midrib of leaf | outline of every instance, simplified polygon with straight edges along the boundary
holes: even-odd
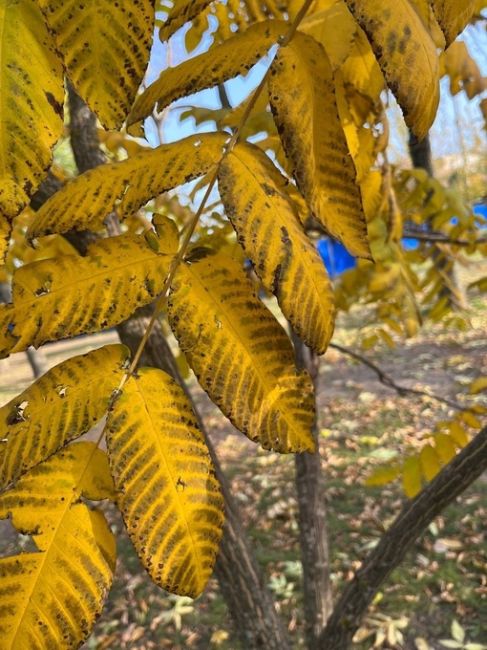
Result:
[[[223,302],[219,302],[213,298],[211,292],[207,292],[204,285],[197,275],[192,271],[191,267],[186,267],[190,272],[192,277],[195,278],[198,284],[198,292],[200,295],[200,299],[203,303],[209,299],[218,307],[220,307],[226,324],[240,343],[249,362],[265,389],[267,395],[271,395],[276,387],[275,379],[265,376],[260,370],[259,364],[254,364],[252,355],[248,351],[239,331],[234,327],[231,320],[228,316]],[[285,416],[283,418],[287,421],[290,428],[295,434],[297,438],[302,439],[301,433],[296,430],[294,420],[290,422],[288,417],[286,417],[286,411],[279,410],[280,414]],[[278,398],[282,397],[278,394]]]
[[[170,478],[171,490],[174,493],[180,517],[184,522],[187,532],[194,550],[194,555],[197,560],[198,569],[200,580],[203,573],[200,560],[200,555],[198,551],[198,546],[195,541],[189,524],[185,514],[185,510],[180,500],[178,491],[175,486],[174,478],[161,443],[157,430],[153,421],[146,401],[142,392],[139,388],[137,381],[134,379],[136,385],[136,389],[143,403],[146,414],[146,417],[150,424],[151,430],[164,463],[167,474]]]

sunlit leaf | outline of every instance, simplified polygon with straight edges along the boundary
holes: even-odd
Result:
[[[332,236],[343,242],[353,255],[370,257],[365,218],[359,189],[356,183],[356,173],[339,117],[334,88],[333,73],[323,47],[309,36],[298,33],[288,46],[280,49],[273,63],[268,84],[270,103],[286,155],[291,163],[296,180],[314,215]]]
[[[182,349],[201,384],[213,400],[240,430],[265,448],[283,452],[314,451],[315,445],[311,432],[314,416],[311,380],[308,375],[296,372],[292,346],[285,332],[272,315],[256,297],[251,284],[238,264],[222,253],[208,256],[180,267],[173,284],[168,306],[169,321]]]
[[[22,533],[32,535],[38,550],[0,558],[0,631],[3,650],[16,650],[23,648],[76,648],[87,638],[102,607],[112,582],[112,574],[115,567],[115,541],[102,512],[88,508],[81,500],[81,496],[95,500],[115,497],[105,454],[92,443],[77,443],[33,469],[19,481],[15,488],[0,496],[0,518],[11,517],[13,526]]]
[[[239,241],[254,264],[254,268],[267,289],[275,294],[284,313],[296,331],[306,343],[320,353],[324,352],[333,332],[335,310],[332,289],[323,263],[315,248],[307,238],[286,191],[286,181],[266,155],[255,146],[241,144],[226,158],[220,169],[219,178],[219,187],[223,202],[239,237]]]
[[[64,361],[50,370],[33,384],[0,409],[0,489],[51,455],[71,440],[87,432],[106,412],[111,395],[118,386],[123,375],[123,369],[128,357],[128,349],[121,345],[110,345]]]
[[[107,442],[111,468],[119,495],[118,502],[131,538],[144,566],[156,583],[174,593],[196,597],[202,592],[212,571],[222,533],[223,517],[223,500],[206,444],[188,400],[180,386],[164,372],[151,368],[146,368],[128,380],[110,412],[107,427]]]

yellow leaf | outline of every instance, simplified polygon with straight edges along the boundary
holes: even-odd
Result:
[[[370,257],[365,219],[359,189],[356,183],[356,174],[339,117],[334,90],[333,73],[323,47],[311,37],[298,32],[288,46],[280,48],[272,65],[268,86],[270,102],[286,155],[292,165],[295,178],[314,215],[332,236],[342,241],[352,254],[364,257]]]
[[[12,229],[12,225],[5,215],[0,212],[0,264],[2,264],[5,258],[7,251]]]
[[[479,429],[482,427],[482,423],[471,411],[465,411],[460,414],[460,418],[470,427],[474,429]]]
[[[338,1],[332,0],[320,0],[313,4],[313,13],[309,12],[301,23],[300,31],[310,35],[325,48],[326,53],[334,70],[340,68],[349,55],[351,46],[358,28],[351,14],[343,0]]]
[[[449,463],[456,455],[456,451],[454,443],[452,439],[449,435],[442,433],[438,433],[433,436],[436,451],[442,463],[445,464]]]
[[[477,394],[479,393],[487,390],[487,376],[483,376],[476,379],[471,383],[470,388],[469,390],[470,394]]]
[[[92,443],[76,443],[32,470],[20,480],[15,488],[0,496],[0,518],[11,517],[14,527],[22,533],[31,535],[39,551],[0,558],[0,630],[2,650],[12,650],[35,648],[78,648],[89,634],[101,610],[111,584],[115,561],[115,541],[102,513],[88,508],[79,498],[95,499],[114,498],[113,487],[105,454]]]
[[[469,437],[467,433],[461,425],[457,422],[453,421],[448,424],[448,428],[451,436],[455,443],[460,449],[466,446],[469,441]]]
[[[445,36],[447,46],[449,46],[467,25],[473,16],[476,10],[477,4],[476,0],[429,0],[440,26]]]
[[[202,386],[227,417],[252,440],[257,441],[265,448],[285,453],[315,450],[315,444],[311,433],[314,417],[312,383],[307,373],[297,373],[294,364],[294,352],[286,333],[273,316],[255,295],[252,285],[239,265],[230,258],[220,253],[216,255],[209,254],[199,260],[179,267],[168,302],[169,322],[189,363]]]
[[[57,50],[61,54],[70,79],[79,94],[96,114],[107,129],[119,128],[127,116],[143,77],[149,58],[154,22],[154,4],[152,0],[139,0],[132,2],[105,0],[90,0],[84,3],[77,0],[39,0],[39,4],[44,13],[48,25],[55,38]]]
[[[422,472],[427,481],[431,481],[437,475],[441,468],[441,465],[437,454],[435,449],[432,445],[428,444],[422,448],[420,455],[420,460]]]
[[[84,434],[106,413],[111,395],[117,388],[123,375],[123,367],[129,356],[129,350],[121,345],[110,345],[67,360],[54,367],[19,395],[0,408],[0,489],[4,488],[12,481],[53,454],[71,440]]]
[[[288,25],[283,21],[274,20],[254,24],[245,31],[234,36],[223,43],[198,56],[192,58],[175,67],[163,71],[158,80],[149,86],[137,99],[128,118],[128,125],[133,124],[151,114],[154,106],[161,110],[177,99],[219,84],[249,70],[288,29]]]
[[[3,0],[0,4],[0,46],[2,54],[0,64],[0,215],[10,220],[18,214],[44,178],[52,158],[51,149],[62,134],[63,126],[63,106],[64,98],[62,66],[55,53],[55,47],[36,2],[32,0],[7,1]]]
[[[81,175],[69,182],[40,208],[28,229],[28,237],[32,238],[55,232],[61,233],[71,229],[95,229],[101,226],[103,220],[113,209],[118,202],[118,211],[122,217],[132,214],[149,200],[166,191],[204,174],[220,160],[226,136],[220,133],[190,136],[178,142],[143,151],[124,161],[99,166]]]
[[[170,9],[159,32],[160,40],[163,42],[167,40],[181,27],[186,23],[192,20],[205,10],[213,0],[174,0],[173,7]]]
[[[365,34],[363,30],[357,25],[353,41],[350,47],[349,55],[340,70],[340,72],[346,85],[351,84],[355,90],[368,97],[374,102],[378,101],[385,84],[384,77]]]
[[[107,422],[107,442],[110,464],[119,496],[118,501],[128,532],[145,568],[157,584],[174,593],[196,597],[202,592],[212,571],[222,533],[223,519],[223,500],[204,438],[199,430],[189,402],[182,389],[168,374],[153,368],[144,368],[124,386],[122,395],[115,401]]]
[[[439,101],[439,64],[435,44],[419,15],[408,0],[398,0],[393,3],[385,3],[380,0],[346,0],[349,8],[367,35],[390,89],[394,92],[403,110],[406,122],[421,140],[425,137],[434,121]]]
[[[422,487],[421,474],[421,467],[419,459],[416,456],[408,458],[404,463],[403,470],[403,488],[404,492],[408,498],[413,498],[420,492]]]
[[[400,467],[392,465],[386,465],[377,468],[369,475],[365,481],[365,484],[370,487],[387,485],[393,481],[399,476],[400,472]]]
[[[136,308],[152,302],[162,290],[169,267],[172,255],[156,252],[147,243],[143,236],[123,235],[97,241],[89,247],[86,257],[67,255],[37,262],[22,267],[15,272],[13,280],[13,304],[0,305],[0,358],[14,352],[24,350],[30,345],[38,346],[45,342],[102,330],[113,326],[128,318]]]
[[[325,351],[333,332],[335,311],[333,293],[325,267],[315,248],[307,238],[286,192],[286,181],[266,155],[253,145],[239,144],[224,161],[220,169],[218,180],[220,193],[227,213],[236,229],[240,243],[253,263],[256,272],[262,280],[264,287],[275,294],[283,312],[301,338],[311,347],[321,354]]]

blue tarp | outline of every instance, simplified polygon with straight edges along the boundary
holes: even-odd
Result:
[[[347,270],[356,266],[356,262],[355,258],[351,256],[342,244],[334,240],[325,238],[318,241],[317,248],[320,255],[331,278],[335,278]],[[419,240],[412,238],[402,238],[402,244],[405,250],[416,250],[419,246]],[[487,203],[478,203],[473,206],[474,213],[487,219]],[[454,224],[458,221],[454,217],[451,222]]]

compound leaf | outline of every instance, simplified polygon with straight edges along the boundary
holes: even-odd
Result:
[[[129,534],[145,568],[156,583],[171,592],[194,597],[202,592],[212,571],[222,533],[223,517],[223,500],[206,444],[188,400],[181,387],[168,374],[153,368],[145,368],[125,383],[122,395],[116,400],[109,415],[107,430],[107,442],[111,469],[119,495],[118,500]]]
[[[106,413],[111,395],[120,383],[129,354],[128,349],[122,345],[109,345],[62,362],[50,370],[33,384],[0,409],[0,490],[32,468],[45,460],[71,440],[84,434]]]
[[[0,633],[4,650],[16,650],[20,648],[77,648],[87,638],[101,609],[110,587],[115,563],[115,540],[101,512],[90,509],[81,501],[81,497],[97,500],[114,497],[113,486],[105,454],[92,443],[76,443],[39,465],[19,480],[15,488],[0,496],[0,518],[11,517],[13,526],[20,532],[32,535],[38,551],[0,558]]]
[[[283,312],[301,338],[311,347],[320,353],[324,353],[333,332],[335,309],[332,289],[325,267],[315,248],[308,239],[296,214],[293,205],[286,192],[286,181],[266,155],[254,145],[238,144],[222,163],[218,178],[220,194],[227,212],[237,232],[239,240],[265,287],[275,294]]]
[[[314,451],[315,445],[311,432],[314,416],[312,385],[308,374],[296,372],[293,348],[285,332],[268,309],[259,301],[239,264],[220,252],[216,255],[208,254],[200,259],[180,266],[175,277],[168,303],[169,322],[189,363],[203,388],[231,421],[252,440],[260,442],[263,447],[284,453]]]
[[[98,116],[105,127],[111,129],[119,128],[127,116],[143,77],[149,58],[154,22],[154,2],[150,0],[139,0],[135,2],[104,0],[38,0],[66,67],[69,77],[77,91]]]
[[[272,65],[268,86],[271,106],[285,152],[291,164],[298,185],[314,215],[332,236],[344,243],[352,254],[364,257],[370,257],[365,219],[354,166],[348,150],[346,139],[339,117],[334,88],[333,72],[323,47],[311,37],[298,32],[289,45],[280,49]]]

